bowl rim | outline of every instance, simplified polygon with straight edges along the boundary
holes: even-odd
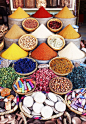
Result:
[[[52,31],[53,32],[57,32],[62,29],[63,25],[63,23],[60,19],[56,18],[52,18],[47,21],[47,25],[48,29]],[[60,27],[57,29],[51,29],[53,28],[49,27],[49,23],[50,21],[54,21],[55,19],[56,21],[61,22],[61,27]]]
[[[39,27],[39,23],[38,20],[32,17],[29,17],[27,18],[22,21],[22,25],[24,29],[30,32],[31,32],[38,28]],[[25,27],[24,23],[27,19],[28,21],[30,19],[35,20],[37,22],[37,26],[34,28],[29,28]]]
[[[61,50],[65,45],[65,40],[62,36],[57,34],[52,34],[54,35],[49,36],[47,40],[48,45],[55,50]],[[55,38],[53,37],[61,38],[63,42],[63,45],[61,47],[57,48],[52,46],[49,42],[50,38]]]

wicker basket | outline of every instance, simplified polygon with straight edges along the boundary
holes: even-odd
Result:
[[[29,51],[34,49],[34,47],[35,49],[38,44],[38,42],[37,38],[30,34],[26,34],[22,36],[21,36],[18,41],[19,46],[26,51]],[[26,36],[28,36],[35,39],[35,43],[34,46],[30,47],[27,48],[27,47],[22,46],[21,41],[22,38]],[[24,42],[25,44],[25,41]],[[28,42],[29,42],[29,41],[28,40]]]
[[[69,93],[65,95],[65,101],[68,108],[73,112],[77,114],[81,115],[84,114],[82,115],[86,114],[86,113],[83,113],[79,111],[74,109],[69,105],[67,101],[67,97],[72,91],[70,91]],[[86,91],[86,88],[79,88],[81,89],[85,89]],[[74,91],[78,90],[76,89],[74,90],[72,90]]]
[[[47,26],[49,30],[53,32],[57,32],[61,30],[63,26],[63,25],[62,21],[56,18],[54,18],[50,19],[47,23]],[[50,21],[56,21],[61,23],[61,27],[57,29],[53,29],[49,27],[49,25]]]
[[[53,79],[51,79],[49,83],[49,86],[50,90],[56,94],[62,95],[66,94],[72,90],[73,86],[72,82],[68,79],[69,80],[70,88],[68,91],[62,92],[56,92],[56,91],[52,89],[51,84]],[[59,77],[55,77],[58,78],[59,78]],[[62,77],[60,77],[60,78],[61,78]],[[65,78],[66,78],[66,77],[65,76]],[[57,83],[58,83],[58,82],[57,81]]]
[[[19,107],[21,111],[27,117],[29,117],[29,118],[40,119],[40,120],[48,120],[53,118],[57,118],[61,116],[64,114],[64,112],[61,112],[55,115],[52,115],[50,118],[44,118],[44,117],[36,117],[27,113],[22,109],[22,102],[25,97],[25,96],[22,97],[19,104]],[[56,95],[59,96],[61,99],[65,103],[64,99],[61,97],[62,96]],[[32,95],[32,94],[31,94]],[[26,96],[27,96],[27,95]]]
[[[14,85],[16,81],[15,80],[12,86],[13,90],[18,94],[21,95],[25,95],[33,93],[36,87],[36,83],[32,84],[34,85],[34,87],[31,91],[25,92],[27,93],[17,92],[17,91],[14,86]],[[22,79],[29,78],[27,77],[22,77]]]
[[[28,73],[19,73],[15,71],[18,75],[21,75],[26,76],[31,74],[35,72],[37,69],[38,64],[37,63],[34,59],[30,57],[25,57],[21,59],[25,59],[26,58],[31,59],[35,62],[36,62],[36,67],[32,72]],[[15,66],[14,62],[12,66],[14,68],[14,64]],[[18,61],[18,60],[17,59],[17,61]],[[16,61],[15,60],[15,62],[16,62]],[[16,69],[14,69],[14,70],[15,70]]]
[[[50,47],[55,50],[61,50],[65,45],[65,41],[63,37],[59,35],[52,35],[48,37],[47,42]],[[58,48],[59,47],[54,47],[50,44],[50,40],[54,38],[60,38],[63,42],[62,46]]]
[[[68,58],[64,57],[56,57],[52,59],[51,59],[49,63],[49,67],[54,73],[58,75],[63,76],[67,75],[72,72],[72,70],[74,67],[72,63]],[[58,73],[52,69],[50,65],[52,61],[53,60],[58,59],[62,59],[60,58],[67,60],[68,60],[69,64],[70,62],[71,68],[70,72],[61,74],[62,73]]]
[[[39,25],[39,22],[34,18],[29,17],[31,18],[26,18],[22,23],[23,28],[27,31],[31,32],[37,29]],[[24,22],[28,20],[33,20],[37,22],[37,26],[34,28],[29,28],[25,27],[24,23],[26,23]]]
[[[19,97],[17,93],[16,96],[17,102],[14,108],[10,110],[3,112],[0,113],[0,116],[8,114],[15,112],[18,108],[19,102]]]
[[[4,47],[4,38],[1,42],[0,47],[0,51],[2,51]]]

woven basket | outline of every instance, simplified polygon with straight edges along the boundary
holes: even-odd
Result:
[[[19,102],[19,97],[17,93],[16,96],[17,102],[14,108],[8,111],[2,112],[1,111],[0,116],[3,115],[4,115],[15,112],[18,108]]]
[[[72,90],[73,86],[72,82],[68,79],[69,80],[70,88],[68,91],[62,92],[56,92],[56,91],[52,89],[51,85],[52,81],[54,78],[50,80],[49,85],[50,90],[56,94],[62,95],[66,94]],[[55,77],[58,78],[60,77]],[[58,83],[58,82],[57,81],[57,83]]]
[[[0,51],[2,51],[4,47],[4,39],[3,39],[0,45]]]
[[[22,36],[21,36],[18,41],[19,46],[26,51],[28,51],[32,50],[38,45],[38,41],[37,38],[30,34],[26,34]],[[30,37],[35,39],[35,45],[31,47],[28,47],[28,48],[21,45],[21,42],[20,42],[23,37],[25,37],[26,36],[30,36]],[[24,42],[25,44],[25,41]],[[28,42],[29,42],[29,41],[28,40]]]
[[[63,76],[67,75],[72,72],[72,70],[74,67],[72,63],[68,58],[64,57],[56,57],[52,59],[51,59],[49,63],[49,67],[54,73],[58,75]],[[58,73],[52,69],[50,65],[52,61],[52,60],[59,59],[61,58],[65,59],[69,61],[72,67],[70,72],[64,74]]]
[[[22,58],[22,59],[26,58],[31,59],[35,62],[36,62],[36,67],[32,72],[28,73],[19,73],[15,71],[18,75],[22,75],[25,76],[29,75],[33,73],[37,70],[38,65],[36,61],[32,58],[30,57],[26,57]],[[14,68],[14,64],[15,66],[14,62],[12,66]],[[17,59],[17,61],[18,61],[18,60]],[[15,62],[16,62],[16,61],[15,60]],[[14,69],[14,70],[15,70],[16,69]]]
[[[64,112],[61,112],[57,114],[50,117],[50,118],[44,118],[44,117],[36,117],[27,113],[22,109],[22,102],[25,97],[25,96],[22,97],[19,104],[20,109],[22,112],[26,117],[29,117],[29,118],[40,119],[40,120],[48,120],[53,118],[57,118],[63,115],[64,114]],[[63,102],[65,103],[64,99],[61,96],[59,96]],[[32,95],[32,94],[31,94]],[[26,96],[27,96],[27,95]],[[58,95],[57,95],[58,96]]]
[[[67,97],[72,91],[70,91],[69,93],[65,95],[65,101],[68,108],[73,112],[80,115],[83,114],[83,113],[79,111],[74,109],[69,105],[67,101]],[[72,90],[74,91],[78,90],[76,89],[74,90]],[[86,88],[84,88],[85,90],[86,90]],[[83,89],[83,88],[79,88],[82,89]],[[86,113],[85,112],[85,114],[86,114]]]
[[[56,18],[54,18],[50,19],[47,23],[47,26],[49,30],[53,32],[57,32],[61,30],[63,26],[63,25],[62,21]],[[61,23],[61,27],[57,29],[53,29],[49,27],[49,22],[51,21],[56,21]]]
[[[27,123],[26,119],[23,113],[21,111],[20,113],[24,121],[24,124],[28,124]]]
[[[31,18],[26,18],[22,23],[23,28],[27,31],[31,32],[37,29],[39,25],[39,22],[34,18],[29,17]],[[34,28],[29,28],[25,27],[24,23],[26,23],[24,22],[28,20],[33,20],[37,22],[37,26]]]
[[[65,41],[63,37],[59,35],[52,35],[48,37],[47,42],[50,47],[55,50],[61,50],[65,45]],[[63,41],[63,45],[62,46],[58,48],[54,47],[50,44],[50,40],[54,38],[59,38]]]
[[[25,92],[27,93],[17,92],[17,91],[13,85],[14,85],[16,81],[15,80],[12,86],[13,90],[18,94],[23,95],[25,95],[33,93],[36,87],[36,83],[35,82],[34,87],[31,91]],[[22,79],[29,78],[27,77],[22,77]]]

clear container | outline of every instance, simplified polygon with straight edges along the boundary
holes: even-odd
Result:
[[[58,0],[47,0],[47,7],[54,8],[52,7],[57,7],[58,3]]]
[[[70,8],[72,7],[72,0],[60,0],[60,7],[65,7],[66,6]]]
[[[24,6],[24,0],[13,0],[13,8],[18,8],[19,7],[23,8]]]
[[[36,0],[36,7],[39,8],[42,6],[45,8],[46,8],[46,4],[47,4],[46,0]]]
[[[35,0],[25,0],[25,8],[35,8]]]

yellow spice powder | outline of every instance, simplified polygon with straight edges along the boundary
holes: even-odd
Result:
[[[8,49],[1,53],[1,57],[5,59],[13,60],[17,60],[24,57],[28,56],[28,52],[27,52],[20,48],[17,44],[13,43]]]
[[[26,18],[30,16],[20,7],[18,7],[16,11],[9,16],[10,18],[19,19]]]
[[[6,38],[13,39],[19,39],[21,36],[26,34],[27,33],[23,31],[18,25],[14,24],[11,28],[7,33],[5,36]]]
[[[80,37],[80,34],[76,32],[74,28],[69,24],[70,25],[68,25],[58,34],[64,37],[66,39],[75,39]]]
[[[62,18],[74,18],[75,17],[72,13],[68,8],[66,5],[60,12],[55,15],[55,17]]]

